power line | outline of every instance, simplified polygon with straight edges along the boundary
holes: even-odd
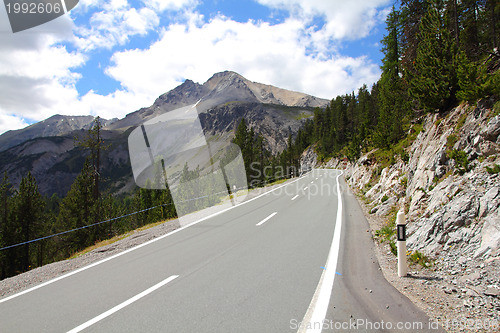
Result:
[[[85,229],[109,222],[121,219],[130,216],[145,212],[154,209],[171,205],[174,203],[168,203],[166,204],[159,205],[141,210],[117,217],[109,219],[92,224],[76,228],[69,230],[46,236],[31,240],[7,246],[0,249],[1,251],[33,243],[47,239],[77,231]],[[228,194],[226,190],[222,192],[212,193],[212,194],[190,199],[189,200],[179,201],[178,204],[180,204],[188,202],[206,198],[216,195],[221,194]],[[276,177],[267,179],[263,181],[253,182],[253,184],[265,184],[272,180],[275,180],[283,178],[288,178],[292,174],[288,174],[281,177]],[[245,189],[249,189],[246,187],[242,187],[231,191],[237,191]]]

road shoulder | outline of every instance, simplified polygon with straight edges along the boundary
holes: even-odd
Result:
[[[463,302],[459,297],[451,297],[446,292],[449,285],[431,268],[425,268],[418,265],[410,265],[408,277],[400,278],[397,271],[397,259],[390,250],[389,245],[385,243],[381,243],[375,239],[375,232],[387,224],[387,218],[378,216],[374,214],[370,214],[370,208],[364,202],[360,196],[356,195],[357,202],[363,211],[365,217],[368,222],[370,235],[374,241],[374,247],[377,259],[380,265],[381,270],[386,280],[396,288],[400,293],[404,295],[423,311],[424,311],[431,320],[435,322],[439,322],[447,332],[465,332],[468,330],[457,329],[453,329],[452,325],[453,321],[467,320],[470,316],[466,314]]]

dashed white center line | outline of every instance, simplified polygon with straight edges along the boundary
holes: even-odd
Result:
[[[299,197],[299,195],[295,195],[291,200],[293,201],[294,200]]]
[[[96,323],[118,311],[138,300],[147,295],[151,293],[170,282],[178,277],[178,275],[173,275],[166,279],[151,287],[137,295],[118,305],[96,317],[67,332],[70,333],[76,333],[81,331]]]
[[[260,222],[255,225],[258,226],[259,226],[263,224],[269,220],[270,219],[278,213],[276,212],[275,212],[271,214],[270,215]]]

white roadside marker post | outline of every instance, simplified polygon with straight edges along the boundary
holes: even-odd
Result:
[[[399,277],[407,276],[407,272],[408,268],[407,265],[406,250],[407,252],[406,243],[406,223],[405,216],[404,212],[400,210],[397,214],[396,227],[397,225],[397,241],[398,263],[398,273]]]

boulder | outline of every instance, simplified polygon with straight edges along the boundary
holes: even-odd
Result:
[[[394,196],[390,198],[385,202],[381,205],[379,207],[376,212],[376,215],[379,216],[386,216],[390,211],[397,201],[397,200]]]
[[[478,215],[478,209],[479,207],[475,193],[465,193],[462,195],[458,195],[450,202],[449,206],[449,210],[443,215],[443,219],[445,230],[447,230],[451,225],[458,226],[463,226],[467,224]]]
[[[498,250],[500,247],[500,215],[496,214],[494,215],[488,215],[484,220],[484,224],[481,233],[481,244],[474,254],[475,258],[486,256],[491,253]]]
[[[488,296],[499,297],[500,295],[500,289],[495,287],[490,286],[484,291],[484,295]]]
[[[499,186],[495,186],[485,193],[485,194],[480,200],[479,214],[477,215],[480,217],[484,217],[491,211],[499,207],[500,205],[500,188]]]
[[[446,166],[442,165],[440,165],[436,167],[435,172],[435,177],[440,178],[441,178],[446,174],[447,170]]]
[[[482,156],[487,157],[497,153],[498,151],[498,149],[497,144],[489,141],[485,141],[479,144],[479,149]]]
[[[481,131],[481,136],[487,140],[494,142],[498,139],[497,138],[500,134],[500,115],[491,119],[486,127],[482,130]]]

